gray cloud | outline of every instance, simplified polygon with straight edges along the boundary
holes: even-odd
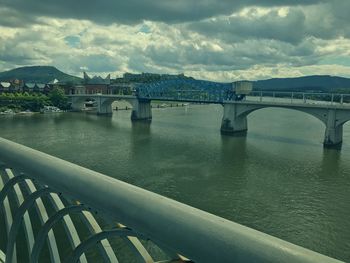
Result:
[[[301,10],[296,8],[297,9],[291,9],[285,17],[280,16],[276,10],[270,10],[267,14],[255,18],[251,17],[234,16],[230,17],[221,17],[214,20],[210,19],[211,20],[202,21],[189,24],[188,28],[193,31],[212,37],[216,37],[229,43],[235,42],[239,42],[245,39],[274,39],[295,44],[301,42],[305,36],[305,15]]]
[[[32,24],[37,23],[37,19],[29,14],[20,12],[19,10],[7,8],[5,7],[0,7],[0,25],[8,27],[27,27],[31,25]]]
[[[306,8],[305,11],[307,15],[306,26],[307,33],[318,38],[327,39],[332,39],[340,37],[350,38],[350,18],[349,14],[350,6],[350,1],[344,0],[334,0],[322,4]]]
[[[344,0],[335,0],[314,5],[290,7],[286,16],[281,16],[275,8],[262,15],[254,15],[256,9],[252,7],[245,16],[220,16],[213,19],[208,19],[187,23],[187,28],[193,32],[197,33],[229,43],[234,43],[243,41],[249,39],[270,39],[282,41],[296,45],[308,38],[316,38],[328,40],[340,38],[350,38],[350,17],[348,13],[350,9],[350,1]]]
[[[44,63],[46,61],[46,57],[44,53],[40,49],[39,45],[34,45],[38,39],[41,39],[41,34],[37,32],[31,32],[27,31],[22,34],[18,33],[13,36],[15,37],[7,38],[4,36],[0,36],[0,61],[6,62],[7,64],[18,65],[31,65]]]
[[[308,5],[321,2],[324,0],[267,0],[263,1],[255,0],[238,0],[234,1],[230,0],[179,0],[175,1],[171,0],[145,0],[141,1],[137,0],[102,0],[98,1],[92,0],[77,0],[73,1],[69,0],[48,0],[44,1],[32,0],[1,0],[1,6],[10,10],[31,16],[42,16],[64,18],[85,19],[104,24],[117,23],[135,24],[144,20],[159,21],[170,23],[175,23],[189,21],[195,21],[219,15],[227,15],[248,6],[263,6],[265,7],[280,6]],[[18,21],[19,26],[23,25],[23,21]]]
[[[82,52],[80,49],[72,47],[72,43],[67,43],[67,37],[60,40],[55,38],[55,33],[49,33],[42,30],[35,31],[23,30],[8,38],[0,37],[0,62],[2,61],[14,66],[23,65],[55,65],[70,72],[80,73],[80,67],[88,67],[90,71],[97,72],[113,72],[118,70],[121,61],[119,57],[101,53],[98,51]]]
[[[119,74],[126,71],[141,72],[178,73],[183,72],[212,79],[236,76],[243,78],[251,75],[258,76],[267,76],[271,74],[302,74],[299,70],[309,68],[326,73],[324,63],[337,64],[332,72],[346,72],[346,66],[338,67],[343,56],[350,55],[350,20],[347,12],[350,8],[350,1],[344,0],[321,1],[275,0],[264,1],[252,0],[221,0],[188,0],[138,1],[134,0],[70,1],[0,0],[0,71],[20,65],[54,65],[69,73],[79,75],[83,66],[91,72],[103,75],[109,73]]]
[[[315,51],[315,46],[312,42],[306,41],[299,44],[295,45],[273,40],[249,40],[233,45],[226,45],[220,50],[213,50],[212,45],[198,46],[191,45],[183,46],[175,46],[171,47],[167,46],[151,45],[145,50],[144,56],[151,58],[154,64],[179,69],[186,67],[192,69],[199,68],[212,71],[227,70],[238,70],[247,69],[255,65],[275,66],[278,63],[296,67],[300,66],[311,65],[315,63],[319,60],[318,55]]]
[[[119,68],[120,61],[119,61],[115,58],[114,57],[102,54],[92,54],[90,55],[84,56],[84,55],[76,57],[70,59],[71,66],[71,70],[76,72],[80,70],[81,67],[87,67],[89,71],[96,72],[114,72],[118,70]]]

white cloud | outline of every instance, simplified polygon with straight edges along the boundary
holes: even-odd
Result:
[[[306,6],[291,6],[291,1],[283,1],[277,6],[273,6],[276,1],[270,1],[270,5],[260,6],[253,5],[245,6],[243,2],[234,6],[228,1],[223,1],[213,14],[205,13],[208,7],[214,5],[213,1],[208,0],[208,6],[198,8],[202,13],[195,19],[186,19],[185,13],[180,13],[189,6],[184,2],[178,4],[166,2],[156,7],[169,11],[171,6],[175,5],[173,12],[179,12],[178,18],[165,19],[153,19],[151,14],[148,20],[136,19],[130,24],[115,23],[110,21],[104,24],[98,24],[87,18],[63,18],[58,14],[51,17],[35,16],[31,19],[24,17],[30,23],[25,28],[20,21],[4,24],[0,18],[0,71],[23,65],[53,65],[68,73],[81,76],[81,70],[89,70],[93,74],[105,74],[119,75],[125,71],[136,72],[183,73],[196,77],[220,81],[230,81],[234,79],[253,79],[283,76],[298,76],[308,74],[329,74],[349,76],[348,62],[342,58],[350,55],[349,24],[350,20],[343,13],[342,9],[349,6],[345,0],[335,0],[341,7],[337,7],[327,2]],[[0,9],[0,14],[20,13],[21,9]],[[196,20],[196,21],[173,24],[174,20]],[[231,12],[217,11],[231,6]],[[309,1],[314,4],[320,1]],[[299,4],[303,1],[294,1]],[[154,20],[164,20],[159,22]]]

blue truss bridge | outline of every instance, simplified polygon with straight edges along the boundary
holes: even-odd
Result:
[[[185,79],[175,79],[171,80],[166,80],[153,83],[149,83],[138,85],[135,91],[135,94],[138,98],[147,100],[148,99],[154,100],[171,101],[188,102],[203,103],[220,104],[231,96],[232,88],[232,83],[223,83],[207,81],[203,80]]]

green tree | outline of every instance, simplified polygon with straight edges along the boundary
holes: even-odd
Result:
[[[51,104],[48,100],[47,96],[43,95],[38,95],[26,93],[17,93],[13,94],[7,93],[0,94],[0,105],[7,108],[13,109],[17,111],[24,110],[39,111],[43,106]]]
[[[50,101],[51,101],[52,105],[57,107],[61,109],[68,109],[69,107],[68,99],[64,92],[65,91],[61,88],[55,87],[49,94],[48,96]]]

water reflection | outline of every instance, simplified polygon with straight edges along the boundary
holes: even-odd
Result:
[[[240,174],[245,174],[245,169],[247,158],[247,148],[246,143],[247,137],[236,137],[226,136],[222,135],[221,138],[221,149],[220,153],[221,165],[229,170],[233,170],[240,171]]]
[[[143,122],[144,121],[140,121],[138,122],[135,121],[131,123],[130,144],[131,149],[130,150],[130,159],[132,159],[135,163],[135,165],[140,165],[143,163],[145,163],[147,158],[151,158],[152,153],[151,140],[152,139],[150,135],[151,133],[151,122],[147,121]]]
[[[145,135],[149,135],[151,130],[151,121],[133,121],[132,124],[132,131],[133,135],[141,135],[139,134]]]
[[[322,159],[321,168],[321,176],[324,177],[331,177],[333,178],[338,176],[339,175],[341,160],[341,153],[340,151],[336,149],[332,149],[324,148]]]
[[[219,131],[222,115],[222,106],[195,105],[187,107],[154,109],[152,123],[130,121],[130,111],[115,111],[112,117],[108,117],[76,113],[61,114],[56,116],[41,114],[30,117],[21,117],[1,118],[0,136],[18,142],[108,175],[153,191],[262,231],[341,259],[349,261],[350,241],[350,126],[344,127],[344,144],[341,151],[322,148],[324,129],[323,124],[308,115],[292,111],[281,111],[274,109],[268,109],[255,112],[248,116],[249,130],[246,137],[221,136]]]

